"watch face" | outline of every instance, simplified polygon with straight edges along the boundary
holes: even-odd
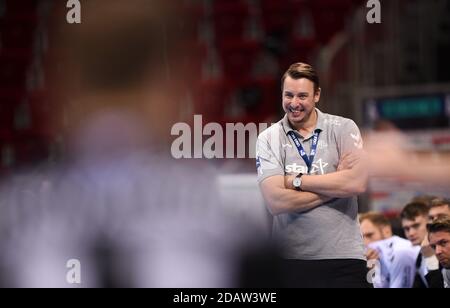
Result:
[[[300,187],[301,183],[301,182],[300,178],[295,178],[293,182],[294,187],[298,187],[296,188]]]

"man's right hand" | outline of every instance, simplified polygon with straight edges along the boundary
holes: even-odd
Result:
[[[421,244],[421,252],[423,256],[424,257],[426,258],[431,257],[436,254],[430,245],[430,244],[428,240],[428,236],[427,235]]]

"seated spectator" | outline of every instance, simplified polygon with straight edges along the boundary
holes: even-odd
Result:
[[[439,266],[437,259],[427,240],[427,227],[429,207],[426,203],[414,201],[406,205],[400,214],[401,222],[407,239],[411,241],[413,245],[421,247],[421,251],[416,261],[416,269],[417,273],[413,288],[428,288],[429,286],[425,277],[429,271],[437,270]]]
[[[361,231],[363,235],[365,244],[368,248],[367,256],[370,264],[370,260],[378,259],[379,263],[379,267],[377,270],[378,277],[374,280],[374,287],[379,288],[412,288],[416,272],[415,267],[415,262],[419,252],[419,248],[412,245],[413,244],[409,241],[393,235],[391,225],[387,218],[380,213],[370,212],[360,216]]]
[[[450,288],[450,218],[446,217],[447,218],[437,219],[432,223],[428,225],[429,239],[430,245],[435,252],[436,255],[442,268],[441,270],[434,271],[430,271],[426,277],[427,280],[430,287],[441,287]]]
[[[420,246],[428,233],[426,228],[428,220],[428,214],[429,208],[425,203],[419,202],[412,202],[407,204],[401,212],[400,215],[402,227],[405,233],[406,238],[411,241],[413,245]]]

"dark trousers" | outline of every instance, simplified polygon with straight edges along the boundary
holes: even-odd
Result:
[[[367,280],[367,276],[368,270],[365,261],[348,259],[332,259],[330,260],[285,260],[281,261],[282,282],[285,287],[300,288],[371,288],[372,286]]]

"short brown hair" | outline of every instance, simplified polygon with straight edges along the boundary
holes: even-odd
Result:
[[[361,224],[364,220],[368,220],[371,222],[375,225],[379,227],[389,226],[391,225],[389,221],[383,214],[375,212],[366,212],[368,213],[361,214],[359,217],[359,221]]]
[[[433,200],[430,205],[430,208],[432,208],[444,206],[449,206],[450,208],[450,200],[442,198],[437,198]]]
[[[300,63],[295,63],[291,65],[287,71],[286,71],[281,80],[281,86],[283,91],[283,89],[285,80],[288,76],[296,80],[303,78],[305,78],[309,80],[314,83],[314,92],[316,93],[319,91],[320,87],[320,83],[319,78],[316,72],[312,66],[308,64],[299,62]]]
[[[447,218],[441,218],[427,225],[428,232],[430,233],[445,232],[450,233],[450,218],[446,217]]]
[[[421,216],[427,216],[429,211],[429,207],[425,203],[421,202],[411,202],[404,207],[400,214],[400,218],[402,219],[411,220],[415,220],[416,217]]]
[[[433,195],[421,195],[417,196],[410,201],[411,203],[413,202],[417,202],[424,203],[429,207],[431,206],[432,202],[436,199],[438,199],[438,197]]]

